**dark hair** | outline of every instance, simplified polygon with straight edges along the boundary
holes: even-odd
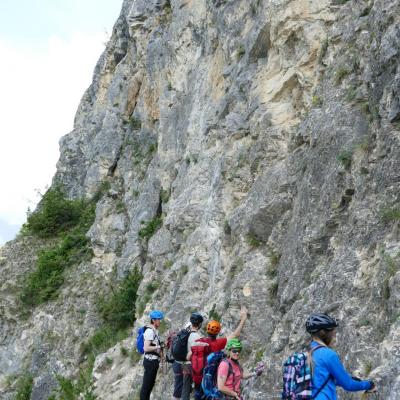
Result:
[[[334,333],[333,335],[334,330],[333,329],[327,330],[329,329],[322,329],[317,332],[313,333],[312,332],[312,336],[317,338],[321,340],[322,342],[328,346],[331,344],[333,337]]]

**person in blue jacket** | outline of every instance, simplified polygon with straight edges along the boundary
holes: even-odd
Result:
[[[336,329],[339,323],[333,318],[328,315],[319,313],[314,313],[309,316],[306,322],[306,329],[312,336],[311,348],[312,354],[312,375],[313,399],[318,400],[336,400],[336,386],[340,386],[347,391],[366,391],[371,392],[376,391],[376,387],[372,380],[360,380],[349,375],[343,366],[336,352],[331,349],[335,341],[336,333]]]

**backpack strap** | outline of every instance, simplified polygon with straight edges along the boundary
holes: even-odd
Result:
[[[312,396],[312,399],[315,399],[327,384],[331,378],[331,377],[330,373],[327,378],[323,384],[318,390],[314,396]]]
[[[313,373],[313,369],[312,364],[313,364],[312,360],[312,356],[313,352],[321,348],[328,347],[324,345],[318,345],[309,349],[310,358],[311,376]],[[329,374],[327,378],[320,388],[319,388],[314,396],[312,396],[312,399],[315,399],[320,393],[330,380],[331,378],[331,374]]]

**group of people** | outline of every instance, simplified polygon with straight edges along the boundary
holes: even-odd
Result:
[[[226,356],[218,365],[217,376],[217,387],[220,399],[241,399],[241,381],[262,374],[263,368],[245,372],[239,362],[242,345],[239,337],[247,317],[247,309],[242,307],[240,314],[240,321],[234,332],[224,337],[218,337],[221,330],[221,324],[215,320],[209,321],[206,328],[207,336],[203,338],[199,332],[205,319],[199,312],[192,313],[190,317],[190,325],[186,328],[188,332],[186,360],[182,361],[173,360],[174,381],[173,400],[189,400],[193,390],[195,400],[201,400],[205,398],[201,385],[197,382],[193,382],[193,370],[192,366],[193,356],[199,348],[206,349],[207,354],[225,350]],[[302,397],[297,387],[282,392],[282,399],[292,400],[309,398],[319,400],[336,400],[336,387],[339,386],[348,391],[364,391],[371,392],[376,391],[376,385],[370,380],[361,380],[350,375],[343,366],[337,354],[332,348],[334,346],[338,324],[337,320],[326,314],[314,313],[309,316],[306,322],[306,330],[311,336],[311,342],[307,354],[309,358],[308,364],[311,371],[310,386],[310,395]],[[143,380],[140,393],[140,400],[149,400],[157,375],[164,346],[160,338],[158,330],[164,316],[161,311],[151,311],[150,316],[150,324],[144,334],[144,357],[143,361],[144,371]]]

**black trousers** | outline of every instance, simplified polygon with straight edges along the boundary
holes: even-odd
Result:
[[[142,385],[140,393],[140,400],[149,400],[151,392],[154,386],[159,366],[159,360],[149,360],[144,357],[143,363],[144,369],[144,373]]]

